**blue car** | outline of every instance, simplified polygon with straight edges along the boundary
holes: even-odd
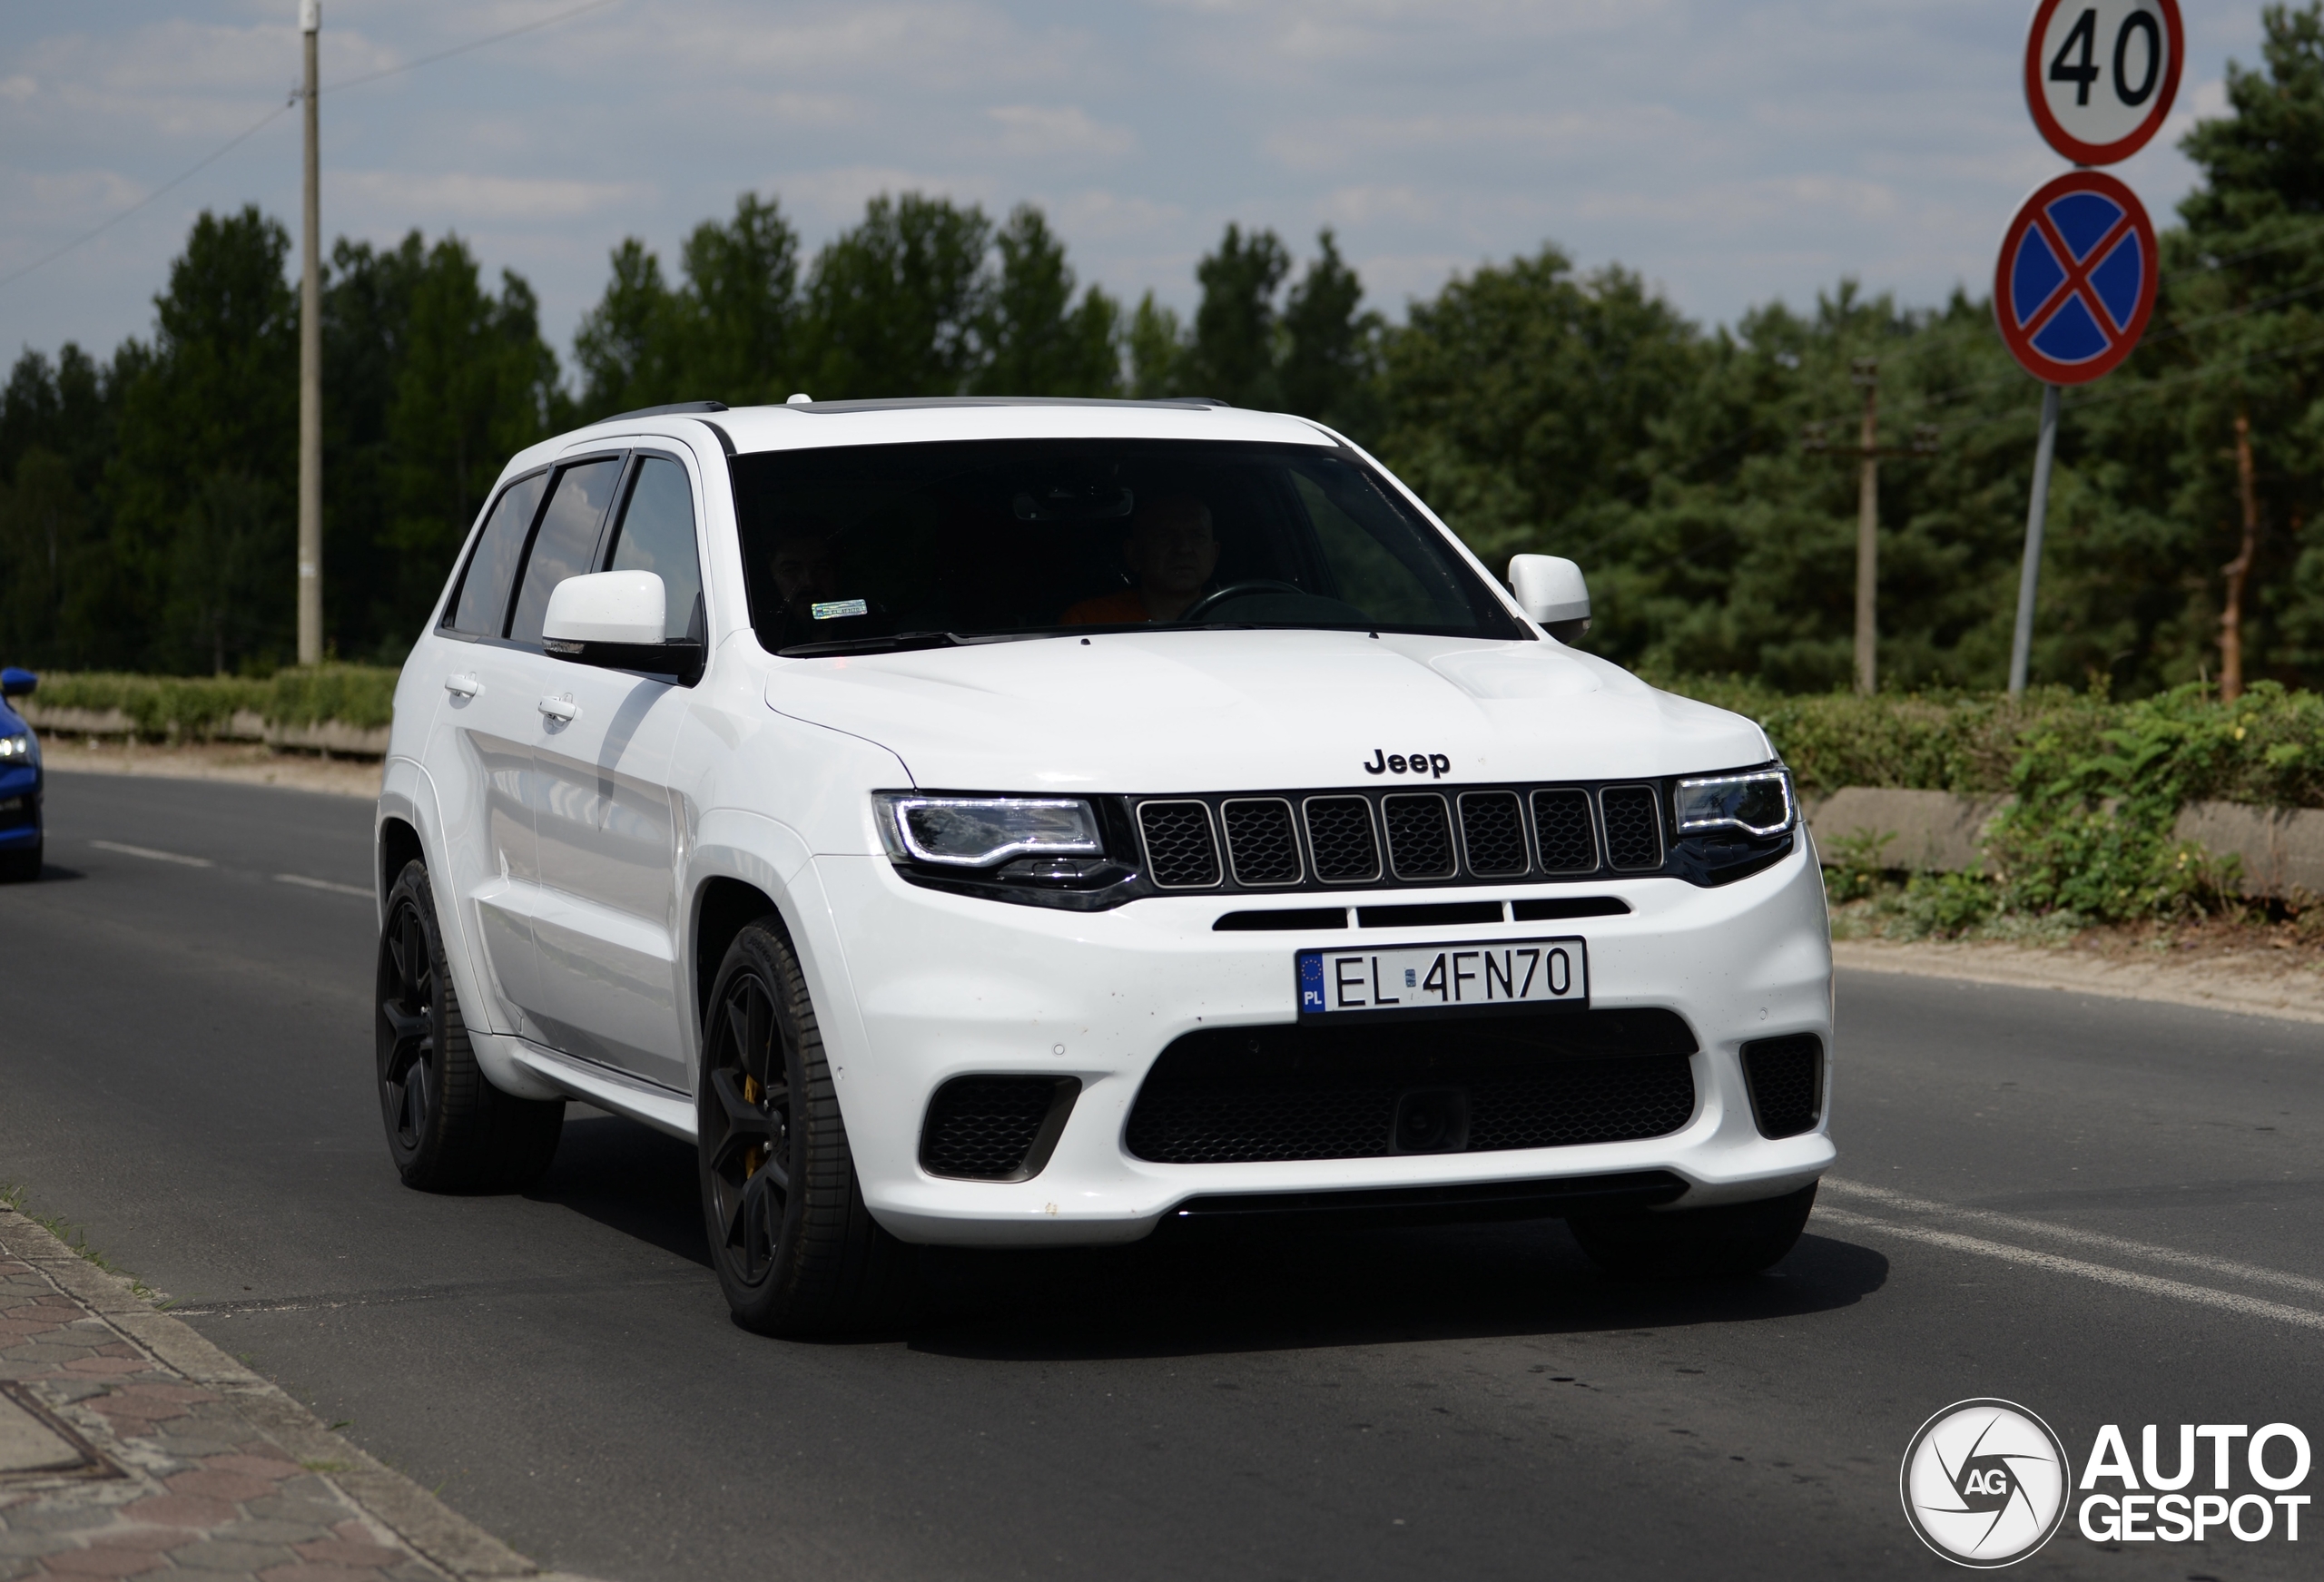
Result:
[[[43,811],[44,779],[39,744],[30,727],[15,710],[14,701],[30,695],[38,683],[34,673],[17,667],[0,669],[0,883],[37,879],[42,870],[44,836]]]

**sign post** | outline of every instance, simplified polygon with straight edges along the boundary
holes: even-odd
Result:
[[[2019,696],[2027,683],[2048,491],[2054,458],[2063,386],[2093,381],[2121,364],[2136,347],[2155,306],[2160,260],[2152,222],[2133,192],[2120,182],[2088,167],[2118,162],[2141,150],[2164,125],[2177,93],[2185,48],[2178,0],[2037,0],[2028,31],[2023,77],[2030,113],[2046,142],[2081,168],[2043,184],[2024,202],[2004,233],[1996,269],[1994,308],[2003,339],[2017,360],[2044,386],[2010,669],[2009,693]]]

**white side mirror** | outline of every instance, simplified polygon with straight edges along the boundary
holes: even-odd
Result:
[[[1590,595],[1582,572],[1573,560],[1538,555],[1513,555],[1509,566],[1509,582],[1521,608],[1538,624],[1546,628],[1574,622],[1587,622],[1590,615]]]
[[[570,577],[552,589],[543,623],[544,642],[661,644],[665,637],[666,599],[663,580],[655,574],[641,571],[613,571]]]

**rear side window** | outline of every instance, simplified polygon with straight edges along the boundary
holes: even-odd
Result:
[[[662,579],[666,597],[665,637],[675,640],[688,636],[702,591],[690,483],[683,466],[668,458],[648,456],[641,458],[606,569],[652,572]]]
[[[565,579],[591,571],[602,526],[623,466],[618,457],[581,462],[559,471],[554,490],[536,532],[508,635],[517,642],[538,643],[551,591]]]
[[[545,471],[517,481],[502,493],[485,526],[445,624],[448,630],[469,635],[496,638],[499,634],[525,543],[549,477]]]

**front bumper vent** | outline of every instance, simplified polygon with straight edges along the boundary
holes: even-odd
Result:
[[[1820,1120],[1823,1094],[1823,1050],[1817,1036],[1806,1033],[1748,1042],[1741,1046],[1741,1057],[1758,1130],[1770,1139],[1797,1135],[1812,1130]]]
[[[930,1102],[921,1134],[919,1163],[932,1176],[1003,1182],[1027,1180],[1044,1169],[1081,1086],[1078,1078],[994,1075],[954,1077],[940,1086]]]
[[[1163,1164],[1239,1163],[1382,1156],[1403,1153],[1491,1152],[1634,1140],[1667,1135],[1687,1125],[1697,1106],[1690,1056],[1696,1046],[1682,1019],[1669,1012],[1623,1010],[1556,1017],[1478,1018],[1432,1029],[1424,1039],[1407,1027],[1279,1027],[1197,1032],[1175,1041],[1150,1070],[1129,1115],[1125,1141],[1135,1157]],[[1423,1110],[1457,1117],[1457,1124],[1433,1131],[1416,1123]]]

